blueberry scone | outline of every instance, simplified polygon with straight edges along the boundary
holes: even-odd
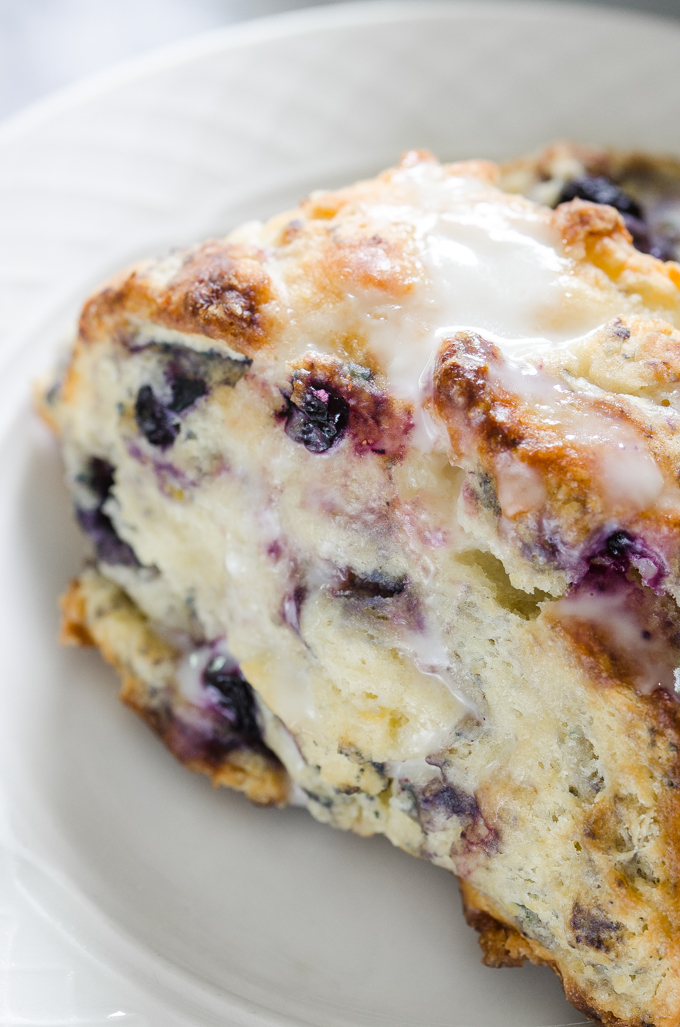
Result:
[[[312,194],[297,210],[125,271],[86,302],[71,359],[43,394],[42,411],[59,438],[78,520],[93,544],[93,558],[63,598],[63,640],[96,645],[123,676],[123,700],[140,713],[181,761],[263,804],[303,803],[318,820],[365,835],[383,833],[396,845],[455,873],[488,965],[548,964],[561,978],[568,998],[589,1017],[604,1024],[667,1027],[680,1024],[680,485],[680,266],[669,258],[674,240],[643,219],[644,196],[621,211],[625,189],[611,169],[571,150],[569,159],[545,155],[501,169],[483,160],[443,165],[425,152],[408,153],[397,168],[343,190]]]

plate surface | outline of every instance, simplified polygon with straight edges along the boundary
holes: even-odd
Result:
[[[135,717],[115,702],[115,678],[93,653],[58,650],[56,596],[80,563],[81,544],[71,519],[55,447],[30,411],[30,381],[55,360],[60,341],[67,337],[82,298],[102,277],[137,257],[209,235],[292,204],[311,188],[337,185],[393,162],[403,148],[427,146],[444,158],[510,156],[559,138],[663,151],[680,148],[668,129],[679,124],[680,27],[652,20],[560,5],[414,3],[360,3],[299,13],[210,34],[60,94],[0,128],[0,646],[3,656],[0,704],[0,1018],[1,1024],[266,1027],[309,1024],[318,1027],[544,1027],[581,1021],[547,969],[489,971],[480,965],[475,935],[463,924],[455,882],[444,872],[394,851],[384,839],[361,840],[318,825],[300,810],[264,811],[183,771]]]

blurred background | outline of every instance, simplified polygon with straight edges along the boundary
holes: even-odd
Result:
[[[51,91],[126,59],[189,36],[234,22],[338,0],[0,0],[0,118],[4,118]],[[600,6],[631,10],[680,19],[680,0],[590,0]],[[563,0],[544,0],[555,4]]]

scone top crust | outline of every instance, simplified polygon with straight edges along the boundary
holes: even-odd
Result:
[[[400,167],[341,191],[314,194],[297,209],[263,224],[249,223],[227,237],[138,267],[111,283],[84,309],[81,337],[93,340],[107,332],[111,315],[118,322],[125,311],[133,324],[147,322],[220,340],[249,357],[266,345],[276,347],[280,357],[294,358],[306,342],[339,355],[371,357],[374,371],[388,374],[393,384],[413,396],[422,367],[422,355],[431,353],[443,329],[456,325],[496,331],[510,343],[531,340],[565,341],[579,336],[616,315],[662,309],[677,318],[677,269],[653,262],[630,247],[616,248],[630,239],[620,218],[608,208],[582,203],[555,211],[496,188],[498,168],[482,160],[443,166],[426,153],[406,154]],[[400,344],[397,348],[379,337],[382,321],[400,328]],[[598,274],[591,265],[604,264],[609,254],[609,275]]]
[[[496,168],[482,161],[446,166],[419,152],[370,182],[309,198],[296,211],[125,273],[98,293],[85,308],[73,359],[45,405],[61,436],[81,522],[94,537],[104,575],[122,585],[152,625],[176,646],[171,685],[189,702],[201,683],[190,659],[219,660],[223,638],[259,697],[266,736],[317,816],[367,834],[375,831],[459,874],[485,914],[532,939],[533,955],[555,966],[580,1007],[610,1023],[678,1023],[678,827],[674,793],[680,779],[674,669],[680,661],[675,597],[678,593],[677,394],[680,267],[637,252],[617,211],[577,200],[553,210],[496,188]],[[100,464],[109,468],[106,490],[97,485]]]
[[[680,323],[680,267],[634,250],[621,216],[611,208],[576,200],[553,210],[497,188],[498,168],[482,160],[443,166],[426,153],[408,153],[398,168],[341,191],[314,194],[296,210],[263,224],[248,224],[228,237],[132,270],[95,296],[82,313],[80,339],[86,344],[115,335],[133,347],[159,328],[194,335],[197,348],[218,344],[224,352],[268,363],[271,388],[291,392],[290,365],[309,377],[311,364],[335,362],[345,381],[352,366],[371,376],[373,394],[386,391],[391,399],[367,404],[355,388],[351,430],[357,447],[398,455],[407,443],[430,451],[437,425],[447,433],[453,462],[467,470],[465,523],[504,561],[515,586],[558,594],[581,572],[599,532],[607,533],[612,525],[635,533],[652,518],[665,569],[677,581],[677,561],[664,539],[675,532],[677,446],[674,439],[678,368],[676,336],[669,328]],[[608,353],[607,373],[589,367],[587,352]]]

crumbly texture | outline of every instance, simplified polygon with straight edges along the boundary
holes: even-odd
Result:
[[[483,161],[442,167],[428,154],[412,153],[395,170],[338,192],[314,194],[297,211],[122,273],[87,301],[71,358],[41,399],[42,412],[59,436],[79,521],[93,541],[95,558],[64,599],[64,640],[97,645],[123,675],[123,695],[186,764],[265,803],[304,802],[319,820],[366,835],[376,833],[456,874],[489,965],[544,963],[559,973],[569,999],[589,1017],[609,1025],[680,1025],[679,844],[680,730],[675,685],[680,656],[680,492],[678,488],[680,392],[680,266],[636,250],[620,212],[577,198],[554,209],[498,189],[499,170]],[[515,246],[507,272],[530,252],[536,288],[521,310],[516,295],[487,294],[533,342],[522,349],[503,341],[503,326],[471,325],[469,297],[440,291],[450,258],[463,277],[475,251],[494,261],[508,240]]]

